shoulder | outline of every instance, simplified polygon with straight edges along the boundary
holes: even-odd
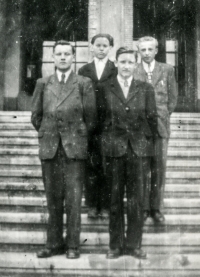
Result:
[[[37,84],[46,84],[50,79],[53,75],[49,75],[49,76],[37,79]]]
[[[157,62],[162,69],[168,71],[173,71],[174,69],[175,68],[171,65],[166,63]]]
[[[84,84],[82,85],[87,84],[88,84],[92,83],[91,79],[87,77],[79,75],[78,75],[74,73],[75,74],[75,78],[76,78],[79,84]]]
[[[92,63],[88,63],[84,65],[77,71],[80,73],[81,73],[88,70],[89,69],[90,69]]]

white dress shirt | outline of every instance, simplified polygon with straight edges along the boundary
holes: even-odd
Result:
[[[59,82],[61,82],[62,78],[62,74],[66,74],[65,75],[64,83],[66,83],[70,74],[72,71],[71,69],[65,72],[63,72],[57,69],[56,72]]]
[[[152,73],[154,69],[155,65],[155,58],[150,64],[146,63],[143,61],[142,62],[144,70],[148,73],[151,72]]]
[[[119,75],[117,75],[117,78],[119,83],[121,87],[125,98],[127,99],[129,91],[130,86],[133,78],[133,76],[128,77],[130,78],[125,79],[123,78]]]
[[[99,59],[95,57],[94,60],[96,70],[98,79],[100,79],[102,75],[103,71],[108,60],[108,57],[106,57],[103,59]]]

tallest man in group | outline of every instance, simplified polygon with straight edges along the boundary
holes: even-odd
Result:
[[[138,40],[138,48],[142,61],[135,70],[134,78],[143,81],[151,83],[154,89],[155,95],[158,118],[157,127],[157,133],[154,139],[154,156],[150,158],[149,163],[145,165],[147,172],[151,174],[151,181],[150,183],[147,177],[145,183],[146,183],[144,207],[144,221],[150,216],[155,220],[153,221],[160,223],[164,222],[164,215],[162,214],[164,190],[165,186],[166,164],[168,144],[170,133],[170,116],[175,108],[177,100],[177,94],[176,83],[174,75],[174,70],[172,66],[165,63],[156,62],[155,57],[158,51],[158,41],[152,37],[143,37]]]

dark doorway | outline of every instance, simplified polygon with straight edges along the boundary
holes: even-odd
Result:
[[[44,41],[53,41],[63,39],[70,41],[88,41],[88,1],[82,0],[31,0],[29,1],[24,1],[22,12],[23,13],[22,20],[22,90],[31,95],[33,92],[35,85],[37,79],[42,76],[41,70],[42,64],[42,46]]]
[[[176,111],[195,111],[196,69],[195,43],[196,39],[195,29],[196,27],[196,1],[192,0],[134,0],[134,39],[138,39],[140,37],[149,35],[157,38],[159,42],[159,51],[156,59],[161,62],[171,63],[174,67],[175,71],[179,96],[178,103]],[[174,45],[174,47],[170,46]]]

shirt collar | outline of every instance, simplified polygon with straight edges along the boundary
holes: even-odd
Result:
[[[153,72],[155,65],[155,58],[150,64],[150,65],[146,63],[143,61],[142,62],[144,70],[148,73],[150,68],[150,72]]]
[[[117,78],[119,83],[124,85],[125,79],[128,83],[129,88],[133,79],[133,76],[130,76],[130,77],[126,79],[122,78],[118,73]]]
[[[65,74],[65,78],[64,82],[66,83],[66,81],[67,81],[69,76],[72,71],[71,69],[65,72],[63,72],[62,72],[57,69],[56,72],[59,82],[61,82],[62,76],[63,73]]]
[[[99,62],[104,62],[102,63],[106,64],[108,60],[108,57],[106,57],[103,59],[99,59],[95,57],[94,58],[95,65],[98,65]]]

